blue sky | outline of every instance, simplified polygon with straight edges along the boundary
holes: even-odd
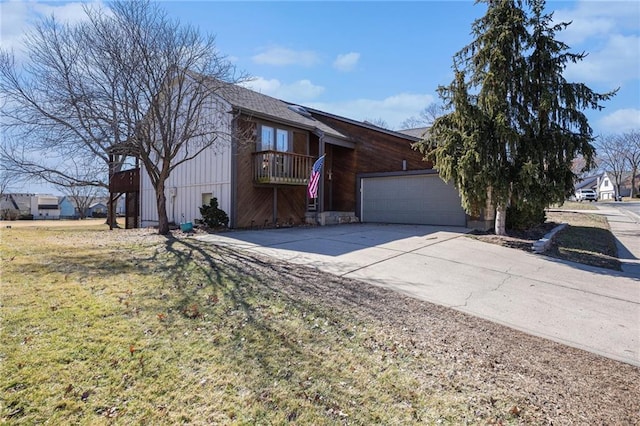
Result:
[[[383,119],[391,128],[398,129],[405,119],[416,115],[431,102],[437,101],[436,87],[450,83],[452,76],[452,56],[472,39],[470,34],[472,22],[484,14],[486,7],[469,1],[353,2],[269,2],[163,1],[161,6],[181,22],[196,25],[203,33],[215,34],[219,50],[254,79],[249,86],[265,94],[359,120]],[[620,87],[618,95],[601,112],[587,111],[594,134],[608,134],[640,128],[640,1],[548,1],[546,11],[554,11],[556,20],[574,21],[570,28],[557,35],[576,52],[589,52],[587,59],[569,67],[565,74],[568,80],[583,82],[598,91],[608,91]],[[1,38],[3,47],[19,49],[21,36],[40,14],[55,14],[59,19],[78,20],[83,14],[78,2],[4,2],[0,3],[2,17]]]

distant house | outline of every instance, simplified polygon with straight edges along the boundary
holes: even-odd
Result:
[[[0,200],[0,215],[3,220],[15,220],[21,218],[31,218],[32,211],[31,206],[31,198],[35,196],[35,194],[25,193],[11,193],[7,194],[3,194]]]
[[[55,220],[60,219],[60,208],[58,202],[58,197],[53,195],[41,195],[39,194],[31,197],[31,212],[34,220]]]
[[[575,190],[582,189],[591,189],[595,190],[598,196],[598,200],[615,200],[617,195],[614,181],[612,180],[607,172],[602,172],[582,178],[575,185]]]
[[[60,219],[77,219],[79,216],[76,204],[71,197],[67,196],[58,197],[58,201],[60,209]]]
[[[107,203],[102,201],[98,201],[93,203],[88,207],[86,217],[106,217],[107,215]]]
[[[94,217],[94,212],[96,216],[104,217],[106,216],[108,201],[108,197],[92,197],[88,198],[85,196],[67,196],[69,195],[59,197],[60,217],[64,219],[77,219],[82,217],[87,218]],[[116,215],[123,215],[125,210],[124,202],[125,200],[121,198],[116,201],[115,208]],[[85,207],[83,212],[80,211],[80,207],[78,207],[78,202]]]
[[[598,193],[599,200],[616,200],[616,189],[614,183],[605,171],[600,177],[597,188],[596,192]]]

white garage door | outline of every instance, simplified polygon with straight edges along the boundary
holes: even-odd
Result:
[[[466,215],[461,206],[460,196],[454,186],[443,182],[438,175],[412,175],[408,176],[392,176],[361,178],[361,222],[440,225],[459,226],[466,226]]]

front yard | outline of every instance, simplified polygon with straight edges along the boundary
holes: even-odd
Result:
[[[551,248],[545,254],[552,257],[588,265],[617,270],[621,270],[620,262],[617,257],[617,250],[614,236],[611,232],[606,218],[593,212],[597,208],[589,203],[567,202],[565,204],[548,210],[546,214],[547,222],[542,226],[524,231],[510,231],[508,236],[497,236],[490,234],[471,235],[472,237],[487,242],[531,252],[533,243],[544,236],[556,226],[562,223],[569,225],[556,235]]]
[[[77,424],[359,424],[634,424],[640,411],[640,369],[503,327],[459,312],[408,298],[364,283],[331,276],[315,270],[210,247],[189,237],[161,237],[147,230],[107,230],[105,225],[83,227],[80,221],[77,226],[0,229],[2,345],[0,351],[0,422],[11,424],[60,423]]]

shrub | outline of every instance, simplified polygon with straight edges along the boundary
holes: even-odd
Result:
[[[199,208],[201,214],[204,222],[208,227],[212,228],[227,227],[229,220],[228,215],[222,210],[218,207],[218,203],[217,198],[213,197],[210,201],[209,205],[204,205]]]

